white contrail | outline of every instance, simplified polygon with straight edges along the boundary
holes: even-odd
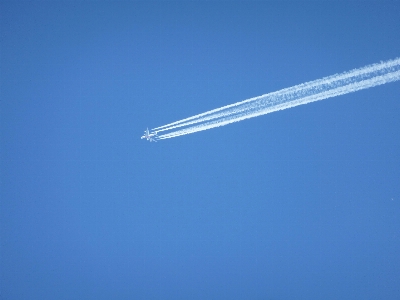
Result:
[[[158,139],[165,139],[226,125],[231,123],[285,109],[349,93],[394,81],[400,80],[400,58],[367,66],[362,68],[312,81],[246,100],[219,108],[159,127],[153,129],[154,132],[170,131],[177,128],[182,128],[160,135]]]

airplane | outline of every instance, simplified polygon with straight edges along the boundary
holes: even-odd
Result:
[[[144,139],[144,138],[151,142],[156,142],[158,138],[157,133],[158,132],[152,133],[150,133],[148,129],[148,128],[144,131],[144,135],[140,138],[143,139]]]

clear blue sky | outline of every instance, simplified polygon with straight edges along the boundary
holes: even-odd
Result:
[[[294,85],[400,56],[400,2],[151,2],[0,2],[0,70],[1,74],[0,107],[0,194],[1,208],[0,299],[386,299],[400,299],[400,82],[393,83],[263,116],[223,127],[153,143],[139,139],[144,129],[156,127],[218,107]]]

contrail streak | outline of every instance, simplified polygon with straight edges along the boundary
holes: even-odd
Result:
[[[281,110],[345,94],[395,81],[400,80],[400,58],[367,66],[347,72],[308,82],[288,88],[249,99],[219,108],[152,129],[152,132],[157,132],[170,131],[164,134],[158,135],[159,139],[165,139],[222,126],[235,122]]]

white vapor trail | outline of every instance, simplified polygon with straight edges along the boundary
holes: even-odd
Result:
[[[158,132],[168,131],[167,133],[157,136],[161,139],[166,139],[226,125],[231,123],[285,109],[341,95],[399,80],[400,80],[400,58],[367,66],[347,72],[308,82],[288,88],[249,99],[219,108],[152,129],[152,132]]]

